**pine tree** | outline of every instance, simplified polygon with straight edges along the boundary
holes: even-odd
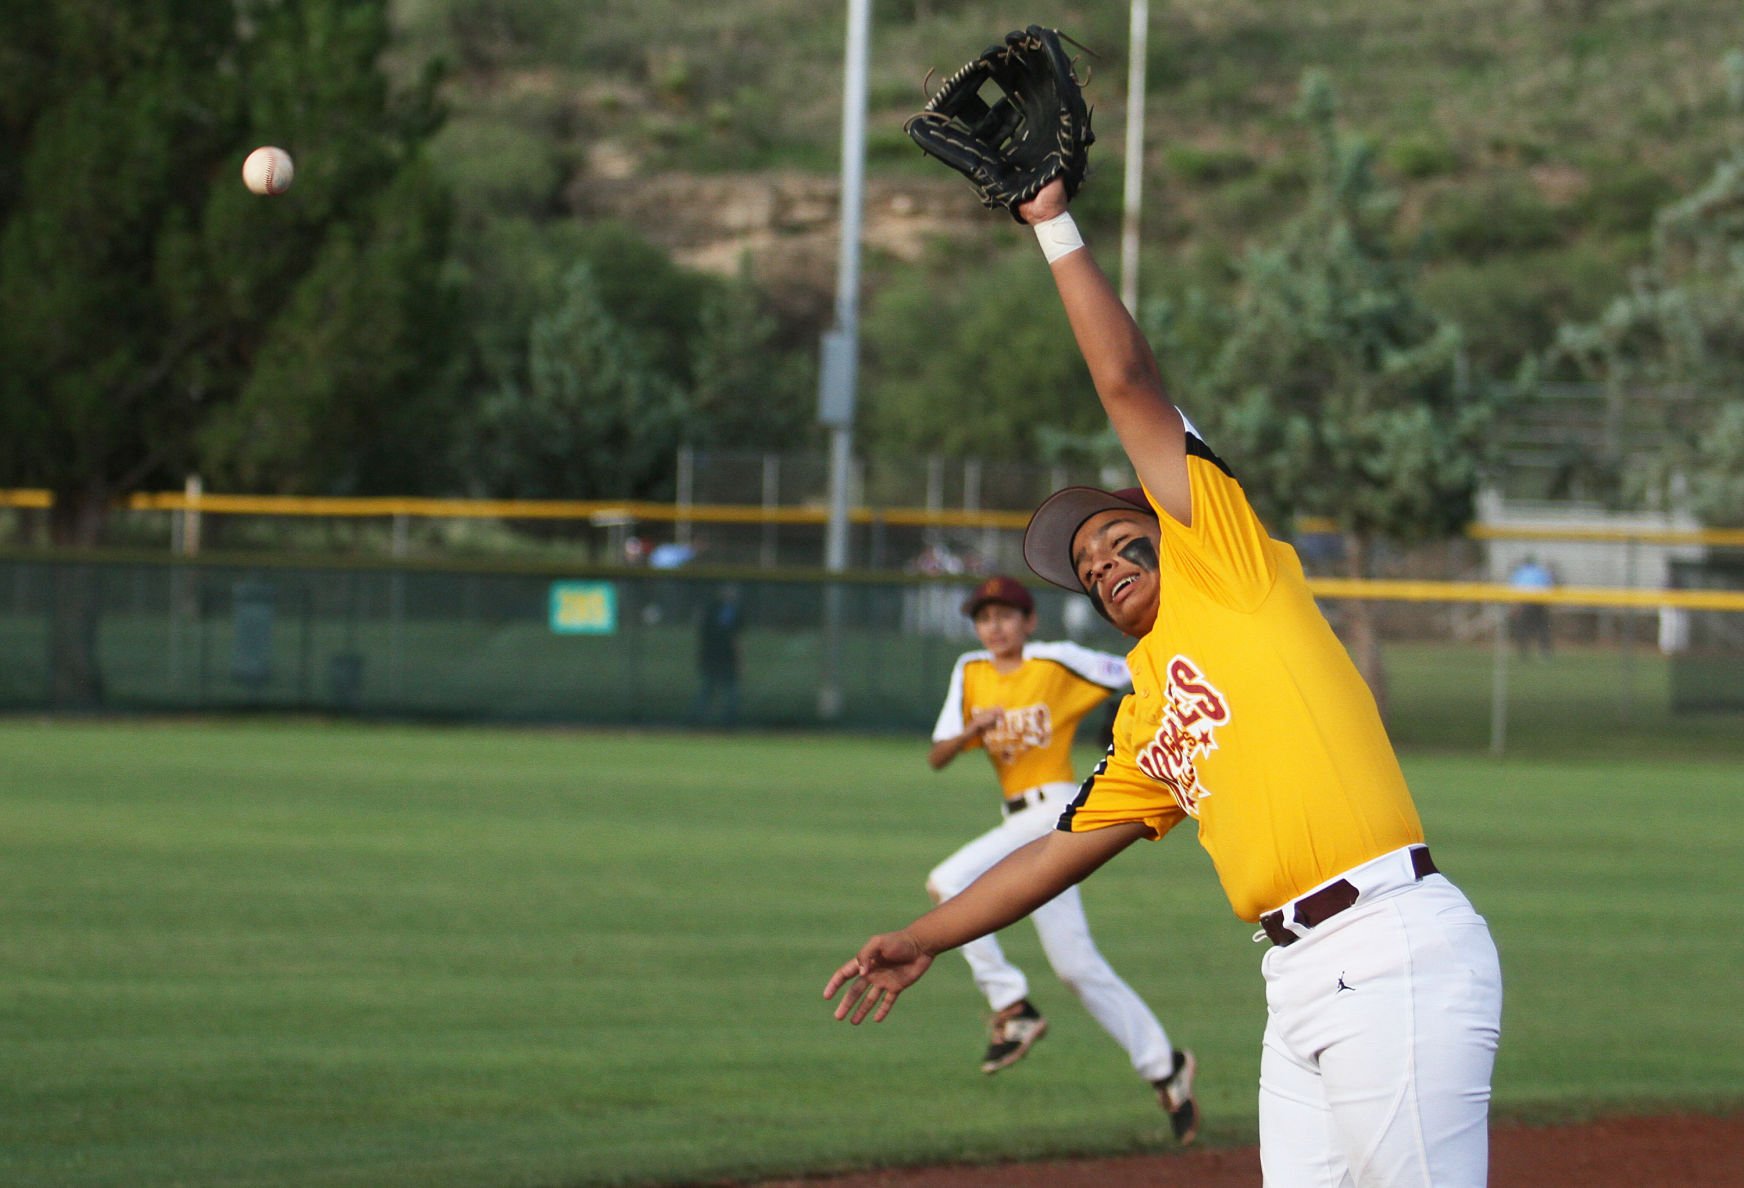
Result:
[[[619,323],[605,306],[590,266],[578,263],[568,272],[559,304],[531,324],[524,378],[506,377],[478,412],[478,452],[471,470],[496,494],[525,498],[650,497],[667,478],[687,424],[689,405],[681,388],[654,366],[642,340]]]
[[[61,544],[96,544],[109,503],[147,483],[178,485],[189,469],[249,474],[265,485],[284,485],[289,477],[356,468],[349,455],[381,450],[364,439],[374,425],[416,421],[403,407],[439,399],[452,336],[440,275],[445,243],[443,202],[418,160],[418,147],[437,125],[432,75],[406,95],[394,94],[379,64],[389,38],[386,0],[124,0],[102,5],[55,1],[7,7],[1,31],[29,68],[29,83],[0,92],[12,157],[0,186],[0,485],[44,485],[54,494],[50,536]],[[237,173],[247,150],[266,141],[290,149],[299,169],[293,190],[270,200],[246,192]]]
[[[1616,297],[1596,322],[1562,326],[1545,364],[1551,370],[1571,366],[1580,376],[1602,384],[1613,407],[1629,400],[1652,399],[1663,412],[1664,442],[1647,455],[1613,460],[1624,471],[1625,497],[1665,506],[1674,502],[1714,526],[1744,525],[1744,330],[1744,149],[1743,145],[1718,163],[1704,185],[1660,210],[1655,219],[1652,252],[1630,292]],[[1734,52],[1727,60],[1733,106],[1744,119],[1744,53]]]
[[[0,487],[39,486],[51,490],[50,540],[65,547],[98,544],[112,502],[148,484],[178,485],[193,467],[212,477],[246,474],[264,486],[325,482],[362,487],[375,460],[406,457],[402,437],[441,418],[453,336],[440,272],[445,252],[444,201],[419,162],[419,147],[438,124],[432,72],[403,95],[392,89],[380,63],[389,40],[386,0],[47,0],[0,7]],[[57,596],[51,646],[57,703],[100,704],[95,581],[75,566]],[[299,171],[292,191],[271,200],[247,193],[238,174],[244,155],[261,142],[291,150]]]
[[[1189,371],[1180,401],[1231,465],[1274,531],[1286,530],[1299,517],[1327,517],[1342,535],[1346,576],[1373,577],[1383,543],[1412,544],[1456,535],[1469,523],[1493,428],[1506,388],[1476,373],[1467,363],[1459,328],[1434,314],[1415,294],[1412,267],[1394,246],[1396,201],[1374,178],[1372,149],[1362,139],[1340,135],[1333,91],[1324,77],[1311,72],[1304,81],[1298,112],[1315,140],[1317,170],[1307,209],[1245,259],[1237,304],[1219,317],[1224,332],[1213,356]],[[1352,651],[1383,707],[1386,681],[1368,604],[1353,603],[1349,623]]]

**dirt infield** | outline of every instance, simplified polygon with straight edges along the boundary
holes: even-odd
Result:
[[[1547,1127],[1500,1125],[1492,1130],[1491,1188],[1555,1188],[1564,1184],[1586,1188],[1744,1188],[1744,1113],[1727,1116],[1687,1115],[1636,1119],[1614,1118],[1584,1124]],[[759,1188],[1138,1188],[1255,1188],[1261,1181],[1256,1148],[1182,1151],[1159,1155],[970,1167],[931,1167],[805,1180],[770,1181]]]

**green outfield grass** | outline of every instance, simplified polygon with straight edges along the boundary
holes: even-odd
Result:
[[[1027,1062],[994,1079],[977,1073],[983,1014],[959,960],[948,957],[886,1024],[856,1030],[833,1023],[818,991],[869,930],[901,923],[922,904],[929,865],[994,818],[984,764],[927,772],[922,739],[442,729],[279,723],[125,724],[0,722],[1,1017],[8,1075],[0,1083],[0,1184],[21,1185],[571,1185],[741,1178],[882,1164],[1167,1148],[1165,1123],[1120,1053],[1063,994],[1022,926],[1010,940],[1055,1028]],[[1503,954],[1508,994],[1495,1109],[1510,1118],[1744,1105],[1744,1023],[1736,1010],[1744,834],[1744,745],[1728,755],[1711,736],[1688,757],[1674,736],[1632,757],[1406,755],[1438,858],[1490,918]],[[1228,913],[1202,850],[1185,835],[1126,853],[1085,887],[1102,948],[1200,1058],[1208,1144],[1250,1143],[1263,1002],[1251,929]]]

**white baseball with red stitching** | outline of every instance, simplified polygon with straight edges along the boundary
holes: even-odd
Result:
[[[283,149],[272,146],[263,146],[250,153],[243,164],[242,175],[247,187],[256,194],[269,195],[283,194],[290,186],[295,172],[291,157]]]

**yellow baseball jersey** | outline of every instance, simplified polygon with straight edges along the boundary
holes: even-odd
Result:
[[[960,655],[953,669],[948,692],[933,733],[933,742],[958,737],[976,711],[994,706],[1003,710],[1003,723],[978,740],[986,748],[1006,798],[1046,784],[1073,781],[1070,752],[1077,725],[1087,713],[1129,683],[1126,663],[1121,658],[1064,641],[1026,643],[1021,664],[1011,673],[1000,673],[986,649]]]
[[[1314,602],[1294,548],[1267,535],[1238,483],[1215,455],[1190,435],[1188,460],[1193,525],[1185,526],[1160,509],[1160,597],[1156,624],[1127,657],[1135,688],[1117,715],[1112,749],[1060,819],[1059,829],[1080,832],[1125,822],[1141,822],[1155,839],[1190,816],[1236,914],[1247,921],[1382,853],[1423,841],[1422,825],[1368,686]]]

